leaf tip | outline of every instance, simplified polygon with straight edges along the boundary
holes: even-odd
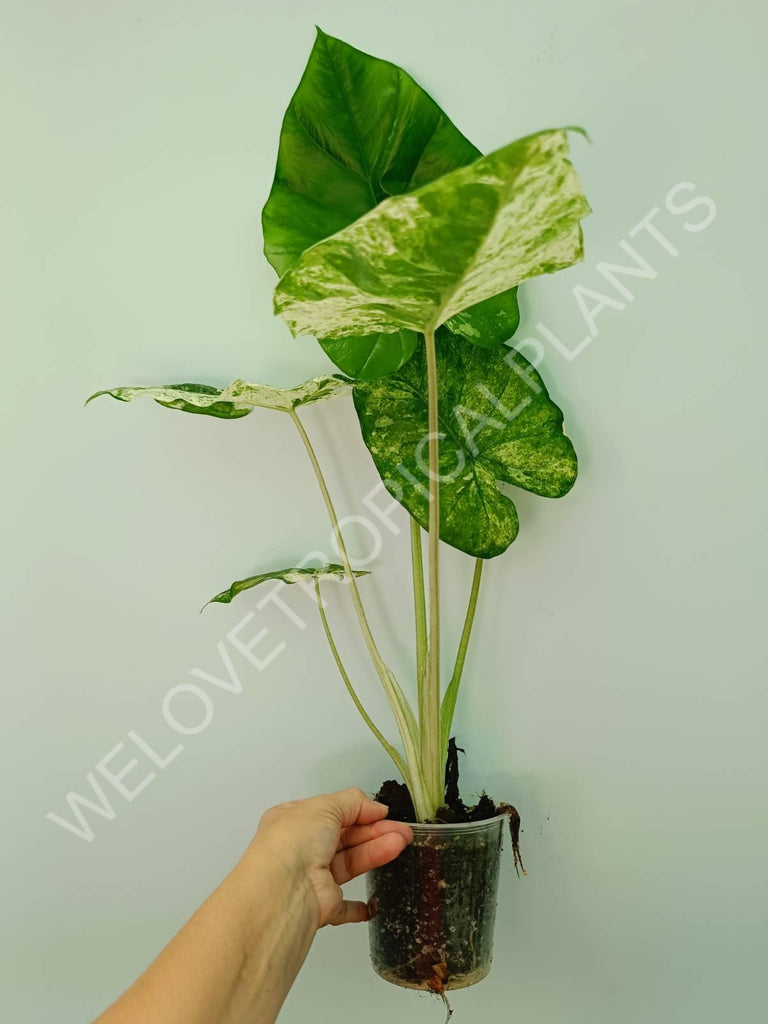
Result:
[[[590,145],[594,144],[592,140],[586,129],[581,126],[575,125],[566,126],[565,131],[575,133],[581,135]]]

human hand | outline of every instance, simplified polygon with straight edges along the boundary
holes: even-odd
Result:
[[[406,823],[385,820],[389,808],[370,799],[359,789],[351,788],[336,793],[281,804],[267,810],[260,820],[252,848],[269,851],[289,867],[300,884],[306,881],[317,903],[318,926],[367,921],[368,913],[365,902],[345,900],[340,886],[371,869],[393,861],[413,838],[412,830]]]

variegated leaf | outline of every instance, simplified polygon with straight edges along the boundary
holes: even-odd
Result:
[[[294,334],[309,333],[324,337],[435,328],[457,315],[531,277],[565,268],[582,258],[583,247],[580,221],[590,210],[568,155],[567,129],[530,135],[408,194],[388,199],[343,230],[307,250],[279,282],[275,292],[275,311],[284,317]]]
[[[214,596],[208,603],[219,603],[228,604],[241,593],[270,580],[279,580],[287,584],[291,584],[325,580],[342,580],[347,576],[344,567],[337,564],[327,564],[319,568],[302,567],[298,568],[288,568],[254,575],[232,583],[228,589]],[[366,571],[358,570],[353,572],[356,577],[371,574]]]
[[[239,418],[247,415],[255,408],[265,408],[287,412],[307,404],[349,393],[351,382],[336,376],[326,376],[313,379],[291,388],[283,389],[263,384],[251,384],[238,378],[223,390],[205,384],[182,384],[151,387],[121,387],[97,392],[88,399],[86,404],[99,396],[108,395],[125,403],[141,397],[148,397],[168,408],[227,419]]]
[[[499,555],[513,542],[518,532],[518,517],[514,502],[497,485],[501,481],[549,498],[561,497],[569,491],[577,476],[577,458],[572,444],[563,431],[563,414],[548,395],[540,375],[519,352],[501,347],[491,350],[467,345],[443,327],[438,333],[437,346],[440,446],[440,539],[474,557],[489,558]],[[428,436],[428,406],[424,345],[399,372],[383,380],[355,383],[354,399],[363,437],[387,489],[426,530],[429,510],[424,442]]]

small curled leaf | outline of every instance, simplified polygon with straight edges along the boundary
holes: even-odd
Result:
[[[336,564],[327,564],[319,568],[301,567],[294,567],[258,574],[233,582],[230,587],[211,598],[207,604],[216,603],[228,604],[241,593],[269,580],[279,580],[287,584],[303,583],[311,581],[330,580],[342,581],[346,578],[347,574],[343,566]],[[371,574],[364,570],[356,570],[353,575],[357,577]]]

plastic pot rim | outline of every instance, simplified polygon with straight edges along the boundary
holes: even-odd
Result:
[[[502,813],[489,818],[479,821],[452,823],[415,823],[409,822],[407,823],[414,833],[414,837],[423,835],[436,834],[447,834],[456,833],[462,835],[475,832],[490,830],[491,826],[508,819],[508,814]]]

